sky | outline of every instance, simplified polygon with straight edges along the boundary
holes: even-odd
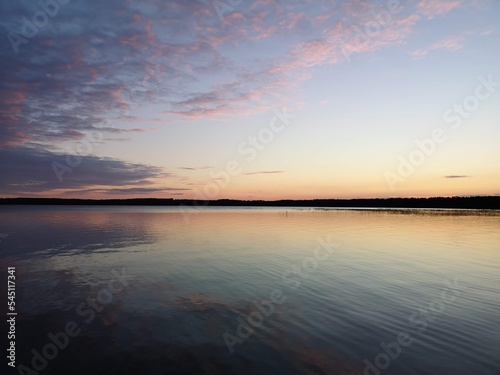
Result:
[[[500,195],[500,0],[383,0],[300,0],[160,0],[135,1],[41,0],[3,0],[0,5],[0,197],[112,198],[283,199],[459,196],[466,195]]]

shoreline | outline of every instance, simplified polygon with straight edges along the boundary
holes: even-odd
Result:
[[[254,200],[236,200],[226,199],[201,201],[188,199],[156,198],[108,199],[74,199],[52,198],[0,198],[0,206],[22,205],[63,206],[139,206],[162,207],[180,207],[187,210],[192,209],[211,207],[228,207],[237,208],[241,207],[296,208],[371,210],[393,210],[398,209],[402,210],[421,209],[444,210],[500,210],[500,196],[472,196],[470,197],[443,197],[421,198],[368,198],[346,199],[276,200],[272,201]]]

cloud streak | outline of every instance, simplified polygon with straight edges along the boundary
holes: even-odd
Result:
[[[255,171],[257,172],[252,172],[244,173],[244,175],[252,175],[269,174],[278,174],[285,173],[285,171]]]
[[[64,180],[60,183],[52,167],[54,161],[65,162],[65,155],[39,149],[26,147],[0,149],[0,173],[2,177],[0,184],[0,194],[8,194],[14,192],[18,195],[56,192],[60,190],[73,191],[99,187],[99,190],[107,190],[139,192],[143,189],[151,188],[151,185],[155,185],[155,189],[162,190],[169,190],[157,185],[164,180],[176,177],[158,167],[137,163],[132,163],[110,158],[105,158],[93,156],[82,156],[82,162],[74,171],[64,174]]]
[[[213,168],[209,166],[204,166],[202,167],[179,167],[178,169],[193,171],[196,171],[209,169]]]
[[[465,37],[464,33],[459,35],[453,35],[447,38],[438,41],[434,43],[429,47],[415,50],[410,52],[411,55],[417,58],[422,58],[426,56],[430,51],[437,50],[442,50],[455,51],[460,49],[464,47],[464,41]]]

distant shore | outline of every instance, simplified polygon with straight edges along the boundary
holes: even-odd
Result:
[[[273,201],[255,200],[235,200],[225,199],[204,201],[187,199],[138,198],[128,199],[103,199],[99,200],[89,199],[30,198],[0,198],[0,205],[76,205],[119,206],[177,206],[200,207],[214,206],[237,207],[314,207],[349,208],[432,208],[455,209],[500,209],[500,196],[472,196],[468,197],[443,197],[421,198],[373,198],[351,199],[323,199],[301,200],[277,200]]]

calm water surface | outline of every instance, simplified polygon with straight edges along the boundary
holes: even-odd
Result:
[[[126,207],[0,207],[0,232],[9,235],[0,242],[1,296],[6,296],[6,267],[16,266],[16,364],[39,369],[40,374],[409,374],[500,375],[500,212],[405,210],[401,211],[278,209],[205,209],[191,215],[174,208]],[[62,340],[56,354],[49,333]],[[74,337],[62,334],[69,323]],[[1,364],[10,374],[18,371]]]

